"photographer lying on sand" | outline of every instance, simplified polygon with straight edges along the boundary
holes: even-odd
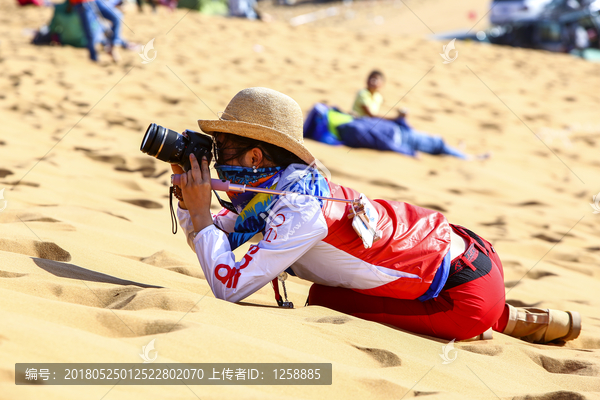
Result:
[[[361,318],[391,325],[404,330],[446,339],[464,340],[481,335],[490,329],[537,343],[576,339],[581,329],[580,313],[534,308],[517,308],[505,303],[505,290],[502,264],[493,246],[487,241],[466,228],[449,223],[441,213],[401,202],[381,200],[367,200],[369,207],[377,213],[376,224],[381,238],[367,248],[352,227],[352,218],[360,211],[345,203],[321,200],[314,196],[354,199],[361,197],[357,191],[328,182],[312,164],[315,159],[303,144],[302,133],[303,117],[299,105],[290,97],[266,88],[249,88],[241,91],[230,101],[220,120],[199,120],[200,129],[215,138],[216,171],[222,180],[254,187],[292,191],[303,195],[280,196],[264,193],[228,193],[236,213],[224,209],[215,216],[210,214],[211,184],[208,158],[191,155],[185,171],[178,165],[172,164],[179,203],[178,216],[192,249],[196,254],[212,291],[217,298],[237,302],[257,291],[286,270],[301,278],[314,282],[309,293],[308,304],[322,306]],[[263,239],[251,248],[238,263],[232,251],[258,233],[262,233]]]

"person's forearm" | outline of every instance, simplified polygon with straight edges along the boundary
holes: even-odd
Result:
[[[365,105],[362,105],[363,112],[364,112],[367,117],[370,117],[373,118],[377,116],[375,115],[371,112],[370,108]]]
[[[190,215],[195,232],[199,232],[205,228],[213,224],[213,219],[209,209],[201,212],[194,212],[190,211]]]

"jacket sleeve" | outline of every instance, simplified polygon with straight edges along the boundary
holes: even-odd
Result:
[[[224,232],[229,233],[234,230],[235,222],[238,216],[234,213],[223,208],[217,215],[211,213],[215,225]],[[189,211],[182,209],[178,207],[177,215],[179,223],[185,234],[187,239],[188,244],[195,252],[195,248],[189,236],[191,232],[194,231],[190,216]]]
[[[263,287],[296,261],[312,247],[327,236],[327,226],[318,201],[312,197],[304,201],[301,207],[295,206],[285,198],[281,198],[275,204],[269,214],[263,238],[258,244],[252,245],[241,261],[237,262],[230,246],[226,233],[212,225],[198,233],[192,243],[205,276],[216,298],[234,302],[238,302]]]

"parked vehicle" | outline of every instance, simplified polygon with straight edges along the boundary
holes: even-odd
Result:
[[[493,26],[485,31],[473,32],[453,32],[437,36],[436,39],[443,40],[455,38],[459,40],[469,40],[516,47],[545,50],[553,52],[570,53],[588,60],[600,62],[600,0],[585,3],[580,2],[558,1],[554,0],[541,13],[534,18],[528,18]]]
[[[526,19],[534,19],[543,13],[546,8],[553,0],[494,0],[491,5],[490,18],[491,23],[495,25],[507,24]]]

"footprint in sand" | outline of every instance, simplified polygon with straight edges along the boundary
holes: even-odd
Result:
[[[559,276],[555,273],[549,272],[550,271],[539,270],[535,270],[527,273],[526,277],[530,279],[534,279],[535,280],[550,276]]]
[[[106,329],[102,334],[103,336],[114,337],[131,337],[153,335],[170,332],[187,328],[188,325],[179,321],[181,317],[175,318],[171,320],[159,319],[152,317],[146,317],[137,315],[130,313],[127,314],[120,312],[116,315],[114,310],[99,310],[96,315],[98,322]]]
[[[116,125],[125,127],[130,129],[134,131],[140,131],[144,128],[142,124],[134,118],[127,116],[111,112],[104,115],[103,117],[106,122],[111,126]]]
[[[460,347],[460,349],[474,353],[479,354],[490,356],[494,356],[502,354],[503,350],[503,346],[484,344],[486,345],[465,345]]]
[[[17,278],[27,276],[28,274],[19,273],[7,271],[4,271],[0,270],[0,278]]]
[[[27,222],[42,222],[55,223],[62,222],[51,217],[47,217],[41,214],[37,213],[26,213],[22,214],[20,214],[17,218],[22,221]]]
[[[118,218],[131,222],[131,220],[123,216],[118,215],[108,211],[103,211],[104,213],[112,216]]]
[[[480,222],[479,225],[488,226],[505,226],[506,224],[505,217],[503,216],[498,216],[495,221],[489,222]]]
[[[121,199],[121,201],[135,205],[143,208],[150,209],[160,209],[164,207],[161,204],[154,201],[149,200],[145,199],[130,199],[132,200]]]
[[[424,121],[432,122],[435,121],[435,117],[432,115],[429,114],[425,115],[415,115],[414,118]]]
[[[16,211],[8,210],[8,211],[0,213],[0,223],[11,223],[20,222],[27,223],[31,222],[52,223],[52,229],[59,231],[76,231],[75,227],[71,225],[47,216],[34,212],[24,213],[21,211]]]
[[[375,348],[367,348],[353,345],[355,348],[366,353],[378,362],[379,362],[382,367],[393,367],[401,365],[401,359],[395,354],[387,350]]]
[[[480,123],[480,128],[486,130],[484,129],[494,130],[500,132],[502,131],[502,129],[500,125],[495,123],[482,123],[484,122]]]
[[[82,151],[85,155],[93,160],[106,163],[113,165],[115,170],[125,172],[141,172],[144,178],[152,177],[156,178],[164,175],[167,170],[162,170],[157,175],[156,170],[155,162],[152,158],[146,157],[130,157],[126,158],[119,155],[109,155],[97,154],[94,150],[82,147],[75,147],[75,150]]]
[[[554,391],[540,394],[520,396],[511,398],[513,400],[585,400],[588,398],[580,393],[569,391]]]
[[[405,187],[389,181],[381,180],[375,179],[377,180],[372,180],[368,182],[373,185],[382,187],[386,187],[397,190],[407,190],[409,189]]]
[[[317,319],[309,318],[306,320],[310,322],[322,323],[339,324],[343,324],[348,322],[352,319],[346,316],[328,316],[326,317],[322,317]]]
[[[538,239],[546,241],[550,243],[556,243],[560,242],[560,238],[558,237],[552,237],[544,233],[539,233],[541,234],[532,235],[532,237]]]
[[[199,308],[198,303],[200,296],[196,294],[173,289],[159,288],[161,289],[146,289],[132,288],[126,291],[122,289],[118,289],[118,293],[113,296],[110,303],[105,305],[105,308],[134,311],[152,309],[190,313],[197,312]]]
[[[535,269],[537,270],[532,271],[528,271],[523,277],[523,278],[513,281],[505,281],[505,287],[507,288],[511,288],[517,285],[524,278],[536,280],[541,279],[546,277],[557,276],[559,276],[555,273],[543,270]]]
[[[182,100],[178,97],[170,97],[166,95],[163,95],[161,98],[162,101],[170,105],[176,105]]]
[[[124,157],[116,155],[105,155],[95,154],[94,150],[81,147],[75,147],[74,149],[77,151],[81,151],[89,158],[96,161],[108,163],[117,166],[123,166],[127,163]]]
[[[204,275],[200,268],[195,265],[189,263],[175,254],[162,250],[147,257],[141,258],[136,258],[137,260],[147,264],[172,271],[178,273],[196,278],[205,279]]]
[[[147,178],[152,177],[156,178],[161,176],[166,172],[160,171],[157,175],[156,170],[156,164],[153,158],[147,157],[142,158],[138,157],[130,158],[127,162],[127,166],[116,166],[114,170],[125,172],[141,172],[143,177]],[[135,165],[136,167],[132,166]]]
[[[551,357],[530,351],[524,351],[524,353],[531,358],[531,360],[549,372],[557,374],[567,374],[587,376],[598,376],[600,373],[600,364],[593,363],[588,361],[573,359],[560,359]]]
[[[445,208],[439,205],[433,204],[421,204],[420,207],[424,208],[441,212],[446,212],[449,211]]]
[[[502,260],[502,264],[505,269],[507,268],[511,268],[518,269],[523,267],[522,263],[518,261],[514,260]]]
[[[28,255],[28,256],[62,262],[71,260],[71,256],[70,253],[54,243],[50,242],[45,242],[34,240],[22,240],[17,241],[6,239],[0,239],[0,250],[10,252]]]
[[[15,186],[13,187],[23,186],[27,186],[36,188],[40,186],[40,184],[39,183],[23,181],[14,181],[10,182],[4,182],[8,185]]]
[[[434,395],[440,392],[433,392],[423,391],[413,390],[413,393],[415,397],[424,396]]]
[[[532,200],[534,201],[527,201],[515,204],[515,206],[519,207],[526,206],[545,206],[547,205],[538,201]]]

